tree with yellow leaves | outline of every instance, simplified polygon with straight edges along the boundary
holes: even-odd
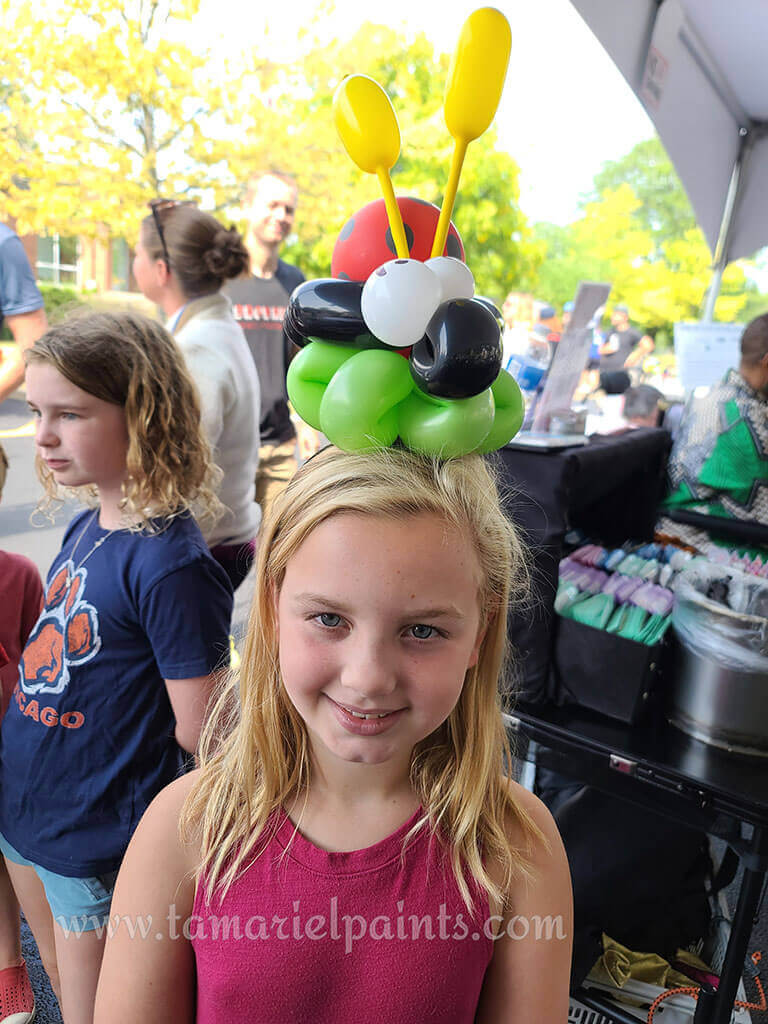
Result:
[[[300,57],[283,66],[254,55],[224,64],[196,40],[197,0],[44,0],[35,5],[12,0],[0,47],[0,67],[19,86],[5,104],[1,90],[0,219],[18,218],[18,229],[90,235],[107,233],[132,239],[150,197],[193,197],[226,219],[239,217],[239,200],[250,175],[269,168],[294,173],[301,193],[295,234],[284,255],[310,275],[329,275],[333,241],[350,214],[379,195],[376,182],[353,166],[336,135],[331,106],[333,91],[346,73],[362,72],[377,78],[391,96],[400,122],[404,147],[393,176],[396,191],[440,204],[447,177],[451,142],[442,117],[442,99],[449,60],[422,35],[406,43],[398,33],[382,26],[364,25],[352,38],[320,45],[307,32]],[[454,215],[480,290],[500,300],[512,285],[531,279],[540,250],[530,245],[527,225],[518,205],[517,166],[509,155],[497,151],[492,130],[470,148]]]
[[[227,170],[228,157],[243,147],[238,112],[231,109],[220,71],[209,63],[209,53],[187,41],[200,0],[67,0],[63,3],[46,0],[31,6],[22,0],[11,0],[0,41],[0,62],[5,80],[17,86],[0,106],[3,133],[0,169],[0,217],[17,219],[19,230],[56,230],[68,234],[93,234],[108,225],[110,233],[134,235],[138,213],[154,195],[203,197],[217,205],[231,196],[236,183]],[[264,136],[248,138],[251,159],[267,158],[259,148]]]
[[[351,39],[311,50],[295,70],[304,85],[303,99],[295,100],[284,94],[281,100],[291,131],[291,141],[299,153],[295,167],[300,187],[298,238],[287,247],[288,258],[310,275],[328,276],[333,243],[347,219],[364,204],[381,196],[375,176],[362,174],[343,149],[333,125],[332,100],[335,84],[348,74],[363,72],[380,83],[392,100],[401,131],[401,155],[392,172],[394,191],[440,205],[447,180],[453,142],[443,118],[443,98],[449,62],[448,55],[438,55],[422,33],[404,47],[401,36],[391,28],[366,24]],[[510,289],[533,279],[541,251],[532,244],[526,219],[519,208],[518,166],[510,156],[496,149],[496,134],[492,128],[468,149],[453,218],[465,246],[467,261],[475,276],[476,290],[501,302]]]
[[[606,189],[599,198],[586,203],[581,217],[568,226],[537,225],[535,235],[545,246],[546,255],[541,267],[537,288],[538,293],[550,301],[562,303],[573,297],[579,280],[603,280],[612,284],[610,303],[624,303],[630,308],[633,321],[652,331],[662,329],[670,333],[672,324],[679,321],[698,320],[711,275],[711,257],[700,230],[694,226],[685,227],[680,234],[661,235],[642,217],[643,203],[630,184],[621,184],[613,189]],[[715,310],[716,318],[725,322],[737,320],[746,300],[749,286],[742,266],[734,262],[726,269]]]

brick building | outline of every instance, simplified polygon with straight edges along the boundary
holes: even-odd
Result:
[[[22,243],[39,282],[72,286],[81,290],[102,292],[138,290],[131,271],[133,253],[125,240],[120,238],[98,239],[79,237],[67,237],[54,234],[50,235],[27,235],[22,237]]]

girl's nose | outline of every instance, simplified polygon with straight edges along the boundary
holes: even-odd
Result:
[[[52,429],[50,424],[45,418],[41,417],[37,422],[35,438],[36,444],[40,447],[48,448],[55,447],[59,442],[58,436]]]
[[[397,673],[392,654],[387,652],[386,645],[361,638],[348,653],[347,659],[342,669],[341,682],[351,693],[356,693],[361,698],[372,701],[378,697],[387,697],[397,688]]]

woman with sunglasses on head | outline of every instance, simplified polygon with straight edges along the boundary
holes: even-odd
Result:
[[[200,393],[203,427],[223,475],[217,495],[228,511],[205,536],[213,555],[227,572],[234,588],[242,582],[253,560],[253,543],[262,515],[254,499],[259,447],[259,382],[245,336],[233,316],[229,300],[220,292],[224,283],[248,270],[248,253],[237,230],[224,228],[215,218],[189,202],[153,200],[150,213],[142,222],[133,265],[134,278],[143,294],[159,305],[168,318],[167,325],[183,352],[187,365]]]

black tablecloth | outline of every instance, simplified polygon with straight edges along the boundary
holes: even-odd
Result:
[[[533,591],[529,608],[511,612],[509,619],[509,636],[516,653],[515,680],[526,700],[539,701],[547,695],[558,565],[563,553],[563,540],[569,529],[578,527],[606,545],[617,546],[628,540],[647,540],[653,536],[657,508],[664,491],[664,477],[671,441],[668,431],[647,428],[606,436],[594,435],[586,446],[556,451],[508,447],[497,453],[506,505],[532,551]]]

